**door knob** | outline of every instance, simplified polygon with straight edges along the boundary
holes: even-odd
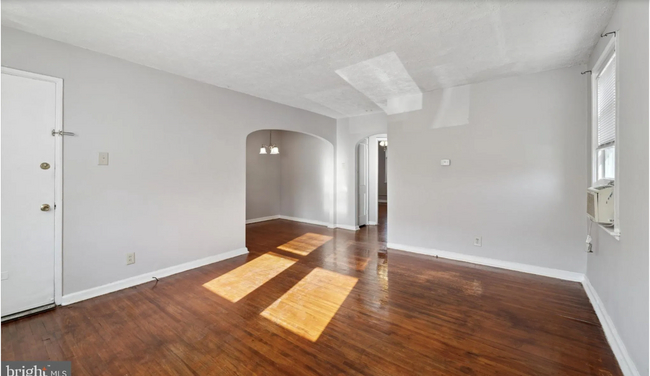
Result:
[[[50,209],[50,205],[48,204],[42,204],[40,210],[43,211],[49,211]]]

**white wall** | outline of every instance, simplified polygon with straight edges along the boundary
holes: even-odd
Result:
[[[280,151],[281,165],[281,215],[325,223],[329,225],[333,224],[333,211],[334,149],[331,144],[315,137],[295,132],[282,132],[282,147]]]
[[[281,211],[281,156],[268,154],[264,155],[259,155],[260,146],[269,144],[269,130],[262,130],[251,133],[247,138],[246,143],[246,220],[280,215]],[[274,131],[272,141],[276,145],[282,150],[282,143],[281,136],[284,131]]]
[[[649,372],[648,351],[648,318],[649,314],[648,307],[648,255],[649,251],[648,232],[648,136],[649,119],[648,114],[648,53],[648,1],[620,0],[606,31],[618,30],[618,94],[619,102],[617,147],[619,175],[616,183],[619,187],[620,197],[619,201],[621,237],[617,240],[597,226],[592,233],[598,243],[594,248],[594,253],[588,256],[587,276],[603,304],[639,373],[646,376]],[[591,56],[590,69],[599,57],[610,37],[601,39]],[[586,170],[592,169],[588,162]]]
[[[336,220],[337,226],[350,229],[355,228],[357,223],[356,212],[356,202],[355,198],[356,190],[356,146],[359,141],[372,135],[383,134],[387,134],[387,117],[383,112],[369,115],[340,119],[337,120],[336,166]]]
[[[198,82],[12,29],[2,27],[2,66],[64,78],[64,123],[66,129],[79,135],[64,138],[64,232],[63,237],[64,295],[168,267],[245,247],[245,158],[246,136],[255,130],[272,128],[299,131],[316,135],[336,144],[336,127],[333,119]],[[110,152],[110,166],[97,166],[97,152]],[[136,264],[126,266],[126,252],[136,252]]]
[[[424,96],[424,109],[417,111],[388,117],[388,138],[390,142],[388,203],[389,243],[446,251],[579,273],[585,272],[586,256],[583,248],[585,236],[586,129],[587,79],[580,75],[580,66],[529,75],[496,80],[463,87],[428,93]],[[483,247],[473,247],[474,236],[483,236]],[[451,167],[440,166],[440,159],[451,159]]]

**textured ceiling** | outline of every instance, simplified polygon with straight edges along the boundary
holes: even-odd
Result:
[[[377,74],[369,75],[364,67],[385,55],[385,61],[399,73],[405,70],[422,92],[503,77],[530,73],[585,63],[612,13],[616,2],[611,0],[519,1],[494,0],[470,1],[342,1],[248,1],[80,0],[2,0],[2,24],[8,26],[197,80],[336,118],[383,111],[376,102],[391,94],[391,88],[409,86],[404,90],[413,91],[413,85],[400,81],[404,75],[394,78],[395,82],[377,81]]]

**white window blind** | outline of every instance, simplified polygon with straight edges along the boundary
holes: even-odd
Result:
[[[597,135],[598,149],[615,144],[616,128],[616,61],[614,53],[609,60],[606,65],[597,78],[597,105],[598,109],[597,130]]]

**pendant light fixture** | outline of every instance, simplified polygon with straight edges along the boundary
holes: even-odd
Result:
[[[388,142],[387,140],[381,140],[379,143],[380,146],[384,148],[382,149],[387,152]]]
[[[268,145],[264,145],[264,144],[261,146],[259,154],[270,154],[275,155],[279,154],[279,148],[275,145],[272,142],[272,131],[270,131],[269,139],[269,143]]]

